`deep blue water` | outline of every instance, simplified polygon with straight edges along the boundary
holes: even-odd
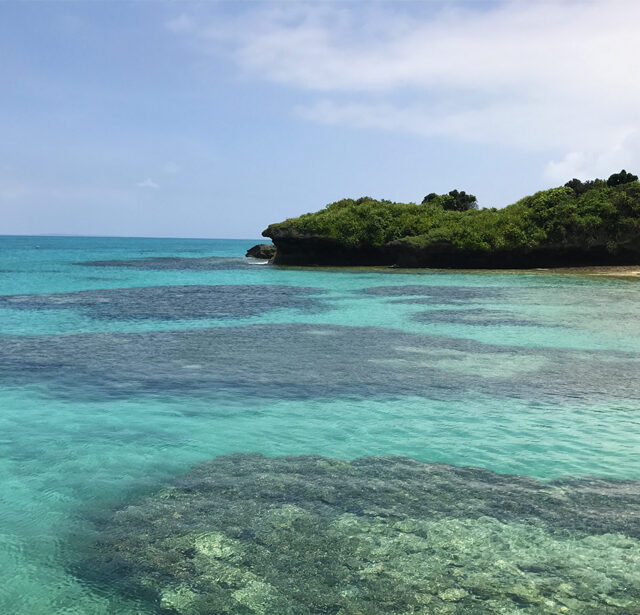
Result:
[[[640,283],[628,280],[532,272],[439,272],[368,269],[281,268],[244,258],[244,251],[258,241],[45,237],[0,237],[0,612],[23,615],[144,613],[146,606],[80,581],[69,567],[74,544],[92,535],[91,514],[125,499],[149,491],[201,461],[227,453],[258,452],[270,456],[312,453],[349,459],[367,455],[405,455],[422,461],[474,466],[546,480],[562,477],[640,478]]]

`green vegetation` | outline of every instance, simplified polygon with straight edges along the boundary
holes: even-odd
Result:
[[[445,195],[440,195],[443,197],[441,200],[442,207],[446,210],[455,211],[464,211],[478,208],[476,196],[471,194],[468,194],[464,191],[453,190],[448,193],[449,199],[447,199]],[[431,193],[424,197],[422,204],[427,204],[436,200],[440,196],[435,193]]]
[[[599,246],[612,254],[640,237],[640,184],[637,177],[623,170],[606,180],[598,179],[586,182],[574,179],[563,186],[538,192],[502,209],[491,208],[477,209],[475,196],[454,190],[446,195],[428,194],[421,204],[407,204],[369,198],[345,199],[331,204],[322,210],[272,225],[264,232],[278,244],[277,238],[291,238],[318,237],[335,241],[347,247],[381,247],[398,240],[413,247],[429,249],[446,246],[449,251],[470,252],[515,251],[542,249],[580,248],[586,251]]]

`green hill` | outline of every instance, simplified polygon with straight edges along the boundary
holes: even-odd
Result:
[[[454,191],[446,195],[429,194],[421,204],[408,204],[368,198],[346,199],[331,204],[319,211],[270,225],[262,234],[272,239],[277,248],[276,263],[288,264],[379,265],[454,267],[513,267],[630,264],[640,264],[640,183],[636,176],[623,171],[606,180],[583,182],[574,179],[563,186],[538,192],[502,209],[489,208],[475,209],[475,197]]]

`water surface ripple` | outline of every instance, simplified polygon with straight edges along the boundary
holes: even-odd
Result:
[[[279,268],[242,257],[254,241],[23,237],[0,237],[0,612],[19,615],[142,614],[159,612],[252,614],[320,612],[415,613],[637,613],[638,605],[637,481],[640,477],[640,284],[633,281],[525,272],[447,272]],[[165,499],[192,480],[195,494],[226,488],[215,515],[204,512],[211,503],[204,495],[197,507],[179,511],[180,500]],[[128,550],[119,573],[86,551],[98,543]],[[203,576],[186,588],[175,563],[227,579],[209,586]],[[151,522],[162,509],[172,512],[160,524]],[[337,547],[323,560],[319,555],[328,543]],[[159,549],[153,565],[146,559],[152,546]],[[333,570],[333,586],[318,570]],[[148,521],[158,534],[142,531]]]

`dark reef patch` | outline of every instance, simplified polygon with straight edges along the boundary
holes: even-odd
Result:
[[[87,261],[74,263],[75,265],[91,267],[103,267],[126,268],[145,270],[177,270],[200,271],[228,270],[243,269],[253,269],[256,265],[244,258],[234,257],[146,257],[148,258],[115,260]]]
[[[311,312],[318,312],[326,308],[317,297],[323,291],[312,288],[278,285],[187,285],[181,286],[163,286],[91,290],[66,293],[0,296],[0,307],[26,310],[79,309],[96,319],[105,320],[139,320],[150,319],[165,320],[188,319],[209,319],[243,317],[258,315],[275,309],[290,308]]]
[[[518,398],[558,404],[596,403],[600,400],[640,400],[640,358],[633,353],[525,348],[485,344],[470,340],[406,333],[386,328],[299,324],[261,325],[133,333],[98,333],[52,336],[0,336],[0,382],[6,384],[45,383],[52,394],[76,398],[114,398],[153,394],[194,394],[225,390],[278,399],[304,399],[355,396],[362,398],[405,395],[447,400],[471,393],[500,398]]]
[[[532,319],[522,318],[507,310],[497,310],[478,308],[469,308],[465,309],[427,310],[411,316],[415,321],[423,323],[432,324],[438,323],[477,326],[513,326],[528,327],[551,326]]]
[[[379,286],[363,289],[363,293],[372,296],[395,298],[419,297],[424,299],[424,303],[437,304],[471,303],[476,301],[495,300],[504,297],[507,289],[500,287],[444,286],[407,285],[405,286]],[[404,302],[404,299],[398,300]]]
[[[486,614],[521,613],[558,615],[569,612],[585,615],[631,615],[640,603],[640,481],[591,479],[542,483],[525,477],[496,474],[484,469],[422,463],[407,458],[367,457],[350,462],[314,456],[267,458],[260,455],[241,454],[221,457],[198,466],[166,488],[123,507],[97,521],[97,541],[83,552],[76,574],[97,585],[106,581],[122,590],[147,597],[162,611],[182,615],[315,615]]]
[[[84,280],[85,279],[93,281],[121,281],[125,278],[112,277],[106,276],[84,276]]]

